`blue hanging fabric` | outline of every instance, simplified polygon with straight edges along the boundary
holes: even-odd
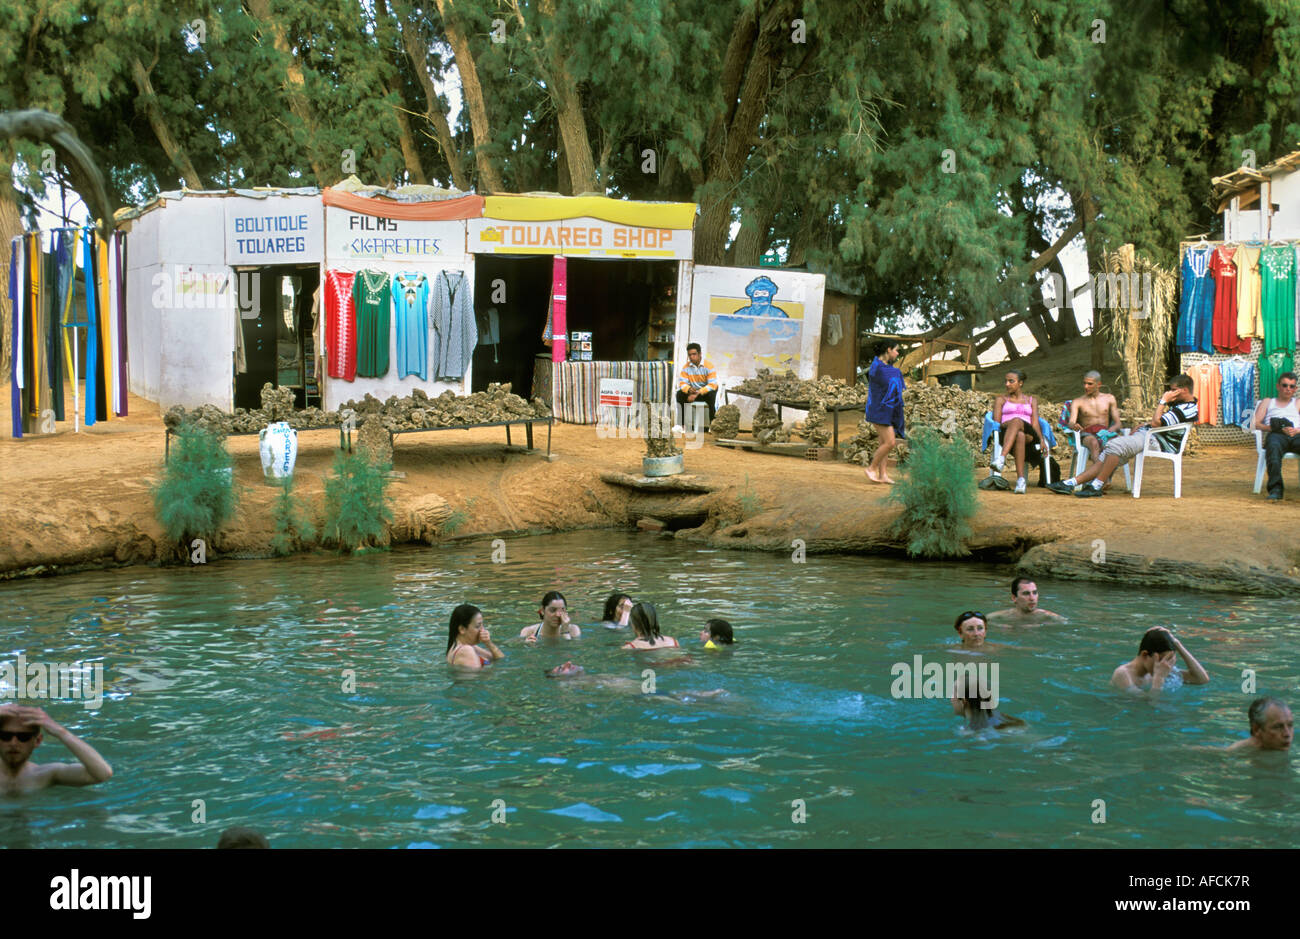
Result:
[[[90,229],[83,229],[85,295],[87,307],[86,322],[88,326],[86,354],[86,373],[85,378],[86,398],[85,425],[89,427],[95,424],[97,406],[95,377],[98,360],[98,322],[94,270],[94,249],[93,236]]]
[[[20,287],[22,280],[20,274],[25,268],[25,252],[19,249],[23,242],[20,236],[11,240],[11,261],[8,288],[8,293],[11,303],[11,399],[12,437],[19,438],[23,437],[22,424],[22,398],[20,386],[20,376],[22,356],[22,345],[21,332],[22,310]]]

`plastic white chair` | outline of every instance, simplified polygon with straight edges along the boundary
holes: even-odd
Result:
[[[1264,432],[1258,429],[1253,429],[1258,457],[1257,468],[1253,491],[1254,494],[1260,494],[1266,474],[1266,454],[1263,443],[1264,437]],[[1287,459],[1300,460],[1300,455],[1293,453],[1284,453],[1283,458],[1283,466]]]
[[[1168,460],[1173,464],[1174,484],[1174,498],[1181,498],[1182,458],[1189,440],[1193,423],[1180,423],[1179,424],[1148,429],[1143,450],[1135,457],[1135,475],[1130,477],[1129,464],[1124,465],[1126,483],[1131,480],[1130,487],[1134,498],[1140,498],[1140,493],[1145,459],[1151,457]],[[1188,431],[1183,434],[1177,451],[1173,453],[1166,452],[1160,448],[1157,436],[1174,432],[1181,430]]]
[[[1040,451],[1040,458],[1039,465],[1045,476],[1044,484],[1049,485],[1053,482],[1051,470],[1051,448],[1047,446],[1046,442],[1042,441],[1039,445]],[[992,465],[1001,461],[1003,457],[1002,448],[1000,442],[1000,427],[993,429],[991,440],[991,455],[990,476],[999,475]],[[1033,462],[1027,457],[1027,462],[1032,466]],[[990,412],[985,416],[992,416]]]

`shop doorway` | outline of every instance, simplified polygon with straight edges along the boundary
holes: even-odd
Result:
[[[234,374],[234,406],[253,410],[261,407],[261,389],[265,383],[293,389],[296,409],[320,404],[320,390],[314,353],[312,307],[320,276],[318,266],[282,266],[240,270],[235,277],[239,322],[243,339],[246,371]]]
[[[592,333],[592,359],[598,361],[647,361],[671,358],[675,331],[675,305],[672,298],[677,278],[678,262],[674,260],[616,259],[591,259],[571,258],[568,262],[567,330]]]
[[[550,256],[516,256],[478,255],[475,260],[475,281],[474,307],[479,339],[472,358],[471,392],[483,391],[492,383],[511,383],[513,392],[525,398],[532,396],[534,366],[539,354],[550,352],[541,339],[546,324],[551,285],[553,262]]]

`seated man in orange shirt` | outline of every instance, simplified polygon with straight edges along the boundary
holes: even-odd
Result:
[[[677,404],[683,405],[701,400],[707,405],[710,422],[714,418],[718,385],[717,371],[710,361],[702,358],[701,346],[697,343],[691,342],[687,347],[689,362],[681,370],[679,376],[679,386],[676,396]]]

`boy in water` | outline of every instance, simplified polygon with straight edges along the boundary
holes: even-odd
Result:
[[[1138,655],[1132,660],[1115,668],[1110,684],[1118,690],[1137,691],[1148,689],[1157,693],[1168,684],[1171,678],[1187,684],[1204,684],[1209,682],[1208,673],[1175,636],[1165,627],[1154,627],[1144,634],[1140,643]],[[1187,671],[1181,671],[1174,666],[1180,654],[1187,666]]]
[[[9,704],[0,706],[0,796],[15,796],[56,785],[81,786],[97,784],[108,780],[113,774],[111,766],[88,744],[49,717],[42,709]],[[42,742],[45,731],[58,738],[80,762],[37,764],[30,762],[31,753]]]

